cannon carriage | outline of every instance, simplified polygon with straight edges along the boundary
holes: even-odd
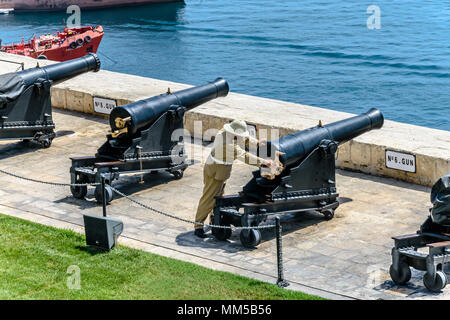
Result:
[[[417,270],[424,271],[423,282],[426,288],[432,292],[439,292],[446,287],[450,273],[450,173],[445,176],[441,177],[434,185],[431,191],[431,202],[433,206],[430,210],[430,214],[420,228],[415,234],[397,236],[391,237],[394,241],[394,246],[391,253],[392,257],[392,262],[389,271],[392,280],[398,285],[405,285],[411,278],[411,267]]]
[[[268,156],[280,164],[280,171],[275,176],[265,175],[263,169],[253,172],[253,178],[245,185],[240,193],[235,195],[216,197],[216,204],[214,210],[214,223],[223,226],[256,227],[265,221],[271,216],[289,213],[299,213],[307,211],[316,211],[322,213],[327,221],[334,217],[334,210],[339,206],[335,175],[335,154],[339,145],[373,129],[381,128],[384,122],[383,114],[378,109],[371,109],[366,113],[324,126],[320,124],[316,127],[285,136],[267,143]],[[243,229],[240,234],[241,243],[246,247],[255,247],[261,242],[261,232],[257,229]],[[225,240],[231,237],[231,230],[222,228],[212,228],[213,235],[219,240]]]
[[[0,139],[35,141],[39,143],[46,148],[50,147],[53,139],[55,138],[55,124],[52,118],[52,112],[50,91],[51,86],[62,82],[87,72],[92,71],[97,72],[100,68],[100,59],[94,54],[88,54],[87,56],[77,59],[47,66],[34,68],[14,73],[5,74],[0,76]]]
[[[170,92],[144,100],[115,108],[111,112],[109,120],[112,133],[107,135],[107,140],[98,150],[96,156],[71,158],[72,164],[70,171],[72,183],[78,184],[91,183],[100,183],[103,177],[105,181],[105,199],[108,204],[114,196],[111,187],[113,181],[119,179],[121,174],[133,174],[156,173],[162,171],[170,172],[176,179],[181,179],[188,165],[186,161],[187,157],[185,152],[183,136],[175,133],[181,133],[184,127],[183,121],[185,112],[207,102],[217,98],[226,96],[229,91],[228,83],[223,78],[219,78],[214,81],[204,85],[183,90],[174,93]],[[81,199],[87,195],[87,186],[71,187],[73,197]],[[102,190],[100,185],[95,188],[95,197],[98,202],[103,202]]]

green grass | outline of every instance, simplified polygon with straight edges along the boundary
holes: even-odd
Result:
[[[6,216],[0,214],[0,299],[321,299],[303,293],[280,289],[276,286],[229,273],[215,271],[189,263],[156,255],[122,246],[107,253],[86,247],[84,236],[70,231],[53,228]],[[77,265],[81,271],[81,290],[68,289],[67,280],[71,275],[67,273],[68,266]]]

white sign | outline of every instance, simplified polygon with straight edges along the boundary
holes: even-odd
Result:
[[[415,173],[416,171],[416,157],[413,155],[394,151],[386,150],[386,167],[398,170]]]
[[[94,97],[94,111],[99,113],[106,114],[110,114],[113,108],[114,109],[117,105],[117,104],[115,100],[102,98],[96,97]]]

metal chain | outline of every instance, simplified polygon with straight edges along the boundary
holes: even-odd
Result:
[[[144,208],[149,210],[167,217],[187,223],[201,226],[205,227],[209,227],[219,229],[241,230],[262,229],[267,229],[274,228],[276,225],[266,225],[254,227],[235,227],[231,226],[213,225],[197,222],[179,217],[162,211],[154,208],[136,200],[116,189],[110,186],[113,192],[114,192],[132,202]]]
[[[237,227],[229,226],[213,225],[197,222],[187,219],[182,218],[162,211],[154,208],[136,200],[116,189],[111,186],[110,187],[114,192],[132,202],[146,209],[165,216],[173,219],[181,221],[186,223],[191,224],[219,229],[241,230],[262,229],[268,229],[275,228],[275,225],[266,225],[254,227]],[[25,177],[0,169],[0,173],[1,173],[20,179],[31,182],[61,187],[77,187],[98,186],[102,183],[85,183],[81,184],[63,183],[51,182],[29,178]]]
[[[25,177],[12,173],[5,171],[0,169],[0,173],[1,173],[20,179],[27,181],[48,185],[63,187],[76,187],[93,186],[97,186],[101,184],[99,183],[87,183],[81,184],[63,183],[51,182],[34,179]]]

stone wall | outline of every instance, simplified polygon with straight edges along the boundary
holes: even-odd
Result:
[[[383,129],[370,132],[340,146],[337,156],[337,163],[340,168],[360,171],[365,173],[390,177],[423,185],[430,186],[441,176],[450,172],[450,131],[444,131],[390,121],[386,121]],[[225,98],[220,98],[189,111],[184,118],[187,131],[194,132],[194,123],[199,119],[202,123],[202,133],[211,128],[221,128],[223,124],[234,118],[242,119],[256,126],[257,130],[268,129],[270,136],[270,130],[277,129],[281,136],[315,126],[320,121],[325,124],[352,116],[351,114],[315,107],[235,93],[231,93]],[[172,92],[189,87],[188,85],[112,72],[103,70],[97,73],[88,73],[52,87],[52,103],[54,107],[107,117],[107,115],[94,112],[93,97],[101,97],[115,100],[118,106],[167,92],[168,87]],[[405,172],[386,167],[386,149],[415,155],[417,172]],[[7,59],[25,63],[26,68],[36,66],[36,60],[18,56],[0,54],[0,59]],[[0,73],[14,72],[19,66],[0,62]],[[218,75],[211,75],[211,77],[195,85],[214,80]],[[49,63],[40,61],[41,66]],[[373,106],[367,106],[364,111]],[[229,83],[232,91],[233,84]]]

